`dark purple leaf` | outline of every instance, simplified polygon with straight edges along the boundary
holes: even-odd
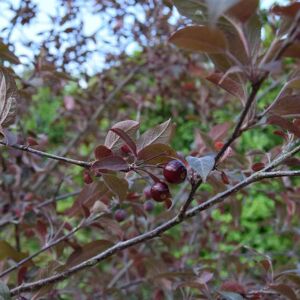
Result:
[[[269,288],[276,291],[282,295],[286,297],[291,300],[295,300],[299,299],[291,287],[285,284],[272,284],[274,285],[270,285]]]
[[[94,154],[96,159],[99,160],[103,159],[104,157],[108,157],[113,155],[112,151],[110,149],[103,145],[98,145],[94,150]]]
[[[137,146],[138,152],[142,149],[149,145],[154,144],[167,144],[169,143],[172,136],[174,130],[174,126],[171,121],[171,119],[169,119],[169,120],[165,122],[150,129],[140,136],[140,137],[137,142]]]
[[[131,120],[125,120],[117,123],[111,128],[118,128],[122,130],[127,133],[127,135],[131,137],[133,139],[136,133],[139,128],[139,124],[137,121]],[[109,131],[105,139],[105,141],[104,145],[113,151],[120,149],[123,143],[123,141],[120,137],[120,136],[115,133],[111,131]]]
[[[101,170],[120,171],[124,171],[128,170],[129,165],[128,164],[122,157],[118,156],[108,156],[94,162],[91,168],[95,170],[99,170],[101,173]]]
[[[111,128],[113,129],[109,129],[112,131],[118,135],[119,135],[122,140],[123,138],[123,140],[127,145],[135,156],[137,156],[137,148],[135,143],[131,138],[126,132],[119,128]]]
[[[87,244],[86,244],[73,252],[69,257],[67,261],[66,266],[69,268],[74,266],[93,257],[102,252],[114,244],[110,241],[106,240],[96,240],[98,241],[93,241]]]
[[[144,161],[147,164],[153,164],[153,165],[161,163],[166,163],[171,160],[177,157],[177,152],[168,145],[159,143],[160,144],[152,144],[147,146],[138,152],[138,157],[137,155],[138,160]]]
[[[115,175],[109,174],[103,174],[103,178],[104,182],[109,189],[116,195],[117,195],[120,200],[124,200],[126,198],[128,190],[128,183],[126,179],[120,178]]]
[[[209,53],[221,53],[226,51],[227,47],[227,41],[222,31],[215,27],[203,26],[189,26],[179,30],[170,37],[170,42],[181,48],[194,51]]]

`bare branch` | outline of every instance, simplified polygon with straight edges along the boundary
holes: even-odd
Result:
[[[202,184],[202,180],[201,179],[192,185],[192,188],[187,200],[184,203],[180,209],[178,214],[177,217],[180,221],[181,220],[184,218],[185,214],[194,198],[194,196],[197,190],[200,186]]]
[[[2,141],[0,141],[0,144],[8,147],[13,148],[30,153],[43,157],[49,158],[58,161],[63,162],[80,166],[86,168],[90,167],[92,164],[93,163],[89,162],[77,160],[72,159],[61,156],[56,155],[45,152],[23,145],[17,144],[9,145],[6,143]]]
[[[268,178],[285,177],[291,177],[300,176],[300,171],[298,170],[294,170],[296,171],[280,171],[266,172],[262,172],[262,176],[264,176],[264,178]]]

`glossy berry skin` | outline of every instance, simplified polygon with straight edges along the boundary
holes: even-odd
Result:
[[[177,160],[172,160],[164,167],[163,174],[166,180],[170,183],[178,184],[183,182],[185,179],[187,175],[187,170],[186,168],[181,161]]]
[[[86,182],[86,184],[90,184],[94,181],[93,180],[91,176],[88,172],[84,172],[83,176],[85,184]]]
[[[131,151],[129,147],[125,144],[123,146],[122,144],[121,151],[126,154],[132,153],[131,152]]]
[[[144,204],[143,206],[145,211],[149,212],[153,211],[154,207],[154,205],[153,201],[149,200],[147,200]]]
[[[117,222],[121,222],[125,220],[127,217],[127,215],[126,211],[122,209],[119,209],[115,211],[114,217]]]
[[[157,182],[153,184],[151,188],[151,195],[154,200],[158,202],[162,202],[166,200],[170,195],[169,189],[167,184],[163,182]]]

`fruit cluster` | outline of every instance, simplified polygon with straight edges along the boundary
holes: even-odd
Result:
[[[186,179],[187,173],[186,168],[181,161],[177,160],[172,160],[166,164],[163,170],[163,174],[165,179],[168,183],[177,184],[182,183]],[[151,198],[158,202],[164,202],[168,209],[172,204],[170,197],[171,195],[167,183],[163,181],[158,181],[153,184],[150,189],[146,190],[145,191],[146,198]]]
[[[163,174],[166,181],[158,181],[154,182],[152,186],[149,186],[144,189],[144,194],[147,201],[145,201],[144,206],[145,211],[150,212],[152,211],[154,207],[153,202],[149,199],[153,199],[157,202],[163,202],[168,209],[172,206],[172,202],[170,198],[171,194],[167,183],[178,184],[182,183],[186,178],[187,174],[187,170],[181,161],[177,160],[172,160],[166,164],[163,170]],[[125,220],[127,215],[125,210],[119,208],[115,213],[114,217],[116,221],[121,222]]]

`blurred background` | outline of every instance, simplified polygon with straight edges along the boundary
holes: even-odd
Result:
[[[95,146],[102,143],[110,127],[116,122],[127,119],[139,120],[143,131],[170,118],[176,123],[176,132],[171,145],[183,155],[187,155],[210,143],[218,130],[224,131],[220,136],[226,136],[241,109],[241,102],[201,78],[203,68],[211,70],[215,68],[205,55],[180,50],[167,42],[171,34],[191,21],[181,16],[169,0],[0,0],[0,55],[3,65],[15,70],[21,95],[16,123],[11,130],[18,142],[26,144],[29,137],[38,141],[38,149],[82,160],[92,160]],[[136,264],[131,278],[143,277],[143,266],[156,260],[168,270],[174,267],[215,267],[219,276],[216,285],[220,285],[225,277],[238,279],[251,277],[263,281],[273,272],[272,263],[276,270],[299,269],[299,243],[300,225],[294,201],[299,201],[299,180],[262,182],[234,196],[226,203],[178,227],[171,229],[162,241],[155,242],[154,246],[161,250],[156,256],[151,249]],[[53,163],[41,158],[13,151],[7,152],[1,151],[0,156],[2,163],[0,178],[2,219],[0,238],[16,245],[19,251],[33,252],[39,249],[50,227],[60,227],[68,209],[74,204],[74,195],[68,194],[78,192],[83,186],[81,168]],[[235,146],[241,166],[249,166],[282,143],[282,138],[273,134],[275,127],[267,126],[246,132]],[[276,3],[284,4],[290,1],[261,0],[260,5],[261,34],[263,46],[267,49],[274,37],[279,18],[269,13],[268,9]],[[260,91],[258,107],[263,108],[273,100],[287,78],[287,73],[272,75]],[[98,270],[102,280],[100,289],[110,281],[129,257],[135,257],[139,253],[132,251],[102,265]],[[68,195],[57,202],[50,212],[41,211],[39,216],[26,214],[27,200],[39,203],[59,194]],[[92,276],[85,274],[80,289],[90,300],[97,287]],[[202,186],[197,197],[198,204],[215,193],[219,186],[209,181]],[[160,206],[148,217],[147,226],[156,224],[170,216]],[[141,286],[130,299],[151,299],[152,286],[140,281]],[[78,243],[87,243],[100,236],[88,228],[75,235]],[[159,292],[162,284],[167,291],[168,281],[156,282],[153,278],[154,294]],[[76,283],[69,282],[73,287],[72,293],[62,284],[65,294],[76,295]],[[10,226],[16,218],[22,219],[24,226]],[[285,71],[295,67],[295,63],[288,59]],[[45,254],[39,261],[43,266],[50,261]],[[130,232],[134,218],[122,228]],[[241,245],[254,249],[249,256],[243,256],[247,251]],[[189,297],[192,293],[183,290],[179,294]],[[76,299],[69,296],[60,295],[61,299]],[[116,297],[123,295],[121,291],[114,291]],[[16,230],[23,234],[15,235]],[[151,269],[150,274],[157,274]]]

